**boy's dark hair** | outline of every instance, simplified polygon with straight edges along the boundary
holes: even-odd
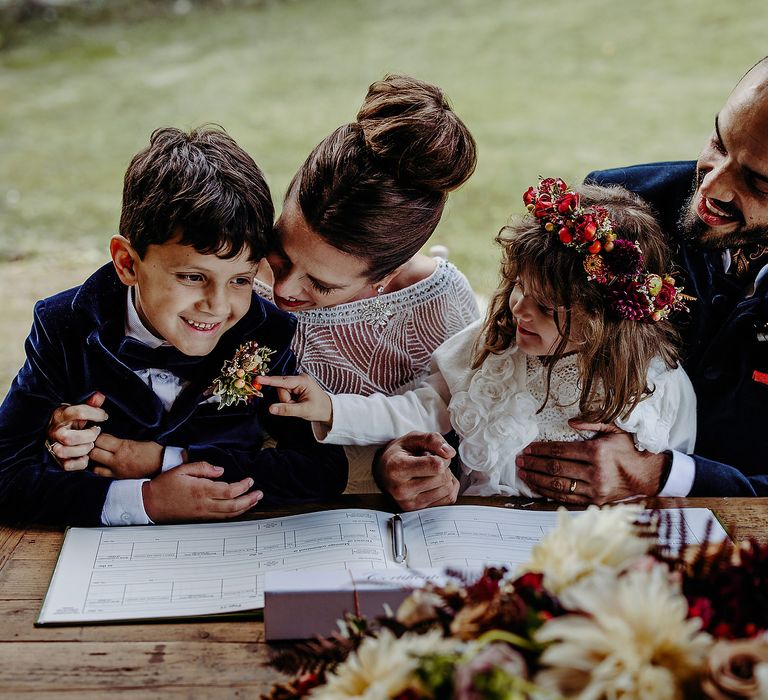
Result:
[[[204,254],[212,253],[223,258],[234,258],[248,245],[251,260],[256,261],[265,256],[273,223],[274,208],[268,187],[261,171],[252,158],[220,127],[204,126],[187,133],[175,128],[159,128],[152,133],[149,146],[134,156],[126,172],[119,230],[143,259],[149,244],[162,244],[180,233],[180,242]]]

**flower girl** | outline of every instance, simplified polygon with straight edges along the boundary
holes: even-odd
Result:
[[[432,355],[432,373],[417,389],[398,396],[327,395],[310,377],[264,377],[264,383],[277,387],[281,402],[269,408],[275,414],[297,416],[313,421],[317,439],[340,444],[381,444],[413,430],[458,433],[464,495],[534,495],[516,475],[515,457],[533,440],[577,440],[592,437],[571,429],[567,420],[578,417],[591,422],[612,423],[633,435],[637,448],[657,453],[669,449],[691,452],[695,439],[695,397],[689,380],[678,362],[678,335],[667,319],[672,312],[686,309],[685,296],[666,270],[668,254],[662,233],[647,206],[626,190],[585,185],[570,191],[561,179],[546,178],[523,194],[529,214],[502,229],[496,240],[503,248],[501,285],[492,298],[487,316],[445,342]]]

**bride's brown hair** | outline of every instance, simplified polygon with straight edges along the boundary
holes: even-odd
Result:
[[[542,221],[529,214],[503,228],[495,240],[502,247],[501,284],[491,299],[484,326],[474,350],[473,367],[479,367],[488,355],[501,353],[515,341],[516,326],[509,304],[510,296],[519,278],[525,279],[526,289],[555,306],[555,321],[561,333],[561,340],[552,354],[543,360],[548,369],[548,397],[552,368],[564,355],[569,342],[577,342],[581,416],[586,420],[606,423],[628,416],[641,400],[654,392],[647,382],[648,369],[653,358],[659,356],[671,370],[679,362],[679,334],[668,320],[651,323],[616,318],[609,310],[606,298],[598,285],[588,280],[583,265],[584,257],[561,243],[556,234],[545,231]],[[647,271],[662,274],[668,270],[670,254],[663,234],[650,208],[637,196],[618,186],[608,187],[582,185],[573,189],[580,195],[583,206],[598,205],[606,209],[616,231],[624,239],[639,242]],[[557,307],[564,308],[564,313],[559,313]]]
[[[368,279],[376,281],[391,273],[416,254],[429,238],[440,220],[449,192],[463,184],[473,172],[476,164],[476,146],[470,132],[452,109],[440,88],[405,75],[390,75],[371,85],[355,122],[339,127],[315,147],[289,185],[285,199],[294,198],[310,228],[335,248],[368,261]]]

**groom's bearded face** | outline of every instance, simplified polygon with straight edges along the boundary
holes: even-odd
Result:
[[[736,87],[715,120],[715,127],[697,162],[697,176],[693,191],[681,218],[684,236],[702,248],[719,250],[747,245],[768,243],[768,62],[764,62],[749,72]]]
[[[768,244],[768,218],[765,223],[749,226],[741,219],[736,227],[726,229],[711,227],[704,223],[697,213],[698,193],[700,184],[703,174],[699,171],[689,196],[681,211],[679,223],[684,239],[688,241],[695,247],[705,250],[722,250],[755,244]]]

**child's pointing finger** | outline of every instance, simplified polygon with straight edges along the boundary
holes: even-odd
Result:
[[[329,423],[331,419],[332,409],[330,397],[314,379],[305,373],[297,376],[265,376],[260,379],[261,385],[277,387],[280,403],[271,404],[269,410],[273,415],[291,416],[303,418],[307,420]]]

